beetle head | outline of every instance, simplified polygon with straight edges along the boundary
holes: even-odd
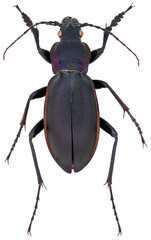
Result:
[[[61,25],[62,25],[59,32],[58,31],[58,35],[61,39],[62,40],[69,40],[71,39],[80,40],[80,39],[83,35],[83,33],[81,29],[80,28],[78,20],[69,16],[67,17],[65,17],[62,21]]]

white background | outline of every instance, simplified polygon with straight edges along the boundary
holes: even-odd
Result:
[[[104,27],[105,23],[109,24],[116,15],[129,7],[131,3],[129,0],[81,1],[64,0],[60,1],[35,1],[31,0],[21,1],[4,0],[0,7],[1,42],[0,47],[0,104],[1,108],[0,127],[0,227],[0,239],[6,240],[15,239],[29,239],[26,231],[32,214],[37,192],[37,181],[31,153],[28,141],[28,134],[30,130],[43,116],[43,99],[32,101],[28,115],[26,132],[23,130],[17,145],[11,157],[9,166],[4,162],[17,132],[26,101],[30,93],[39,88],[45,86],[53,75],[50,65],[38,55],[33,37],[30,32],[21,39],[7,52],[5,61],[2,60],[2,55],[7,46],[19,36],[26,28],[19,12],[12,6],[18,3],[22,11],[28,14],[34,23],[43,20],[56,20],[60,22],[66,16],[76,17],[81,23],[88,22]],[[93,64],[89,68],[88,75],[93,79],[100,79],[109,83],[122,99],[130,108],[131,113],[135,116],[143,131],[148,147],[143,149],[138,131],[127,115],[123,121],[122,109],[107,89],[97,91],[101,116],[111,123],[119,134],[119,139],[113,178],[113,192],[123,233],[120,240],[151,239],[150,223],[151,215],[151,153],[150,146],[151,142],[150,85],[151,40],[150,27],[150,1],[135,0],[136,7],[129,11],[118,25],[113,29],[113,33],[128,45],[138,56],[140,60],[140,67],[138,67],[135,57],[110,35],[104,54]],[[82,240],[117,239],[117,228],[110,200],[109,190],[104,185],[107,176],[112,148],[114,140],[107,134],[101,130],[98,148],[92,160],[84,170],[76,174],[66,174],[55,162],[48,151],[43,133],[39,134],[34,141],[42,176],[47,189],[42,188],[39,206],[33,225],[32,234],[32,240],[51,239]],[[58,41],[57,33],[59,27],[39,26],[41,47],[49,50],[53,43]],[[90,46],[91,50],[101,47],[103,36],[103,32],[94,28],[83,28],[84,34],[83,40]]]

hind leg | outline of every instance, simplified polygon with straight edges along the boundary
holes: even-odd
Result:
[[[113,196],[112,187],[111,188],[112,180],[113,170],[114,166],[115,158],[116,149],[118,140],[118,135],[116,131],[107,121],[102,118],[100,118],[100,128],[102,129],[113,137],[114,137],[115,140],[114,141],[112,152],[110,164],[109,170],[106,183],[107,183],[110,191],[110,194],[113,208],[115,216],[118,226],[119,235],[121,235],[122,231],[121,232],[121,227],[119,221],[116,209]]]
[[[44,124],[43,119],[39,121],[33,128],[30,132],[29,135],[29,141],[31,149],[32,154],[35,167],[38,183],[38,190],[36,200],[36,202],[33,213],[28,229],[28,234],[32,235],[31,234],[31,229],[32,223],[34,219],[35,213],[36,215],[36,210],[38,206],[38,204],[40,193],[41,186],[44,186],[40,171],[38,164],[37,158],[36,155],[34,146],[32,140],[34,138],[44,129]]]

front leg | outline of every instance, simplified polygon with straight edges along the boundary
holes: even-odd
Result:
[[[51,64],[50,54],[49,51],[45,50],[41,48],[40,49],[39,38],[39,30],[36,28],[32,28],[31,30],[34,36],[36,44],[37,49],[39,53],[47,62]],[[20,9],[18,5],[14,6],[19,10],[21,14],[24,21],[28,27],[32,26],[33,24],[33,23],[29,17],[23,12]]]
[[[89,64],[90,63],[91,63],[98,59],[102,54],[104,52],[106,45],[109,35],[107,32],[104,32],[103,42],[102,47],[95,50],[91,51],[91,56]],[[108,28],[105,29],[108,30]]]
[[[105,49],[106,45],[109,35],[107,32],[104,32],[103,43],[102,47],[98,49],[92,51],[91,54],[90,62],[88,63],[91,63],[95,61],[95,60],[101,56]],[[120,22],[123,17],[127,11],[128,11],[134,7],[131,3],[131,6],[125,11],[117,15],[112,21],[110,25],[110,26],[105,28],[106,30],[111,32],[112,31],[112,27],[116,26],[117,24],[118,26],[118,22]]]
[[[123,109],[125,114],[125,110],[127,112],[131,119],[134,123],[138,130],[141,137],[141,139],[143,146],[146,145],[143,135],[142,131],[139,125],[136,120],[132,115],[129,110],[129,109],[126,105],[116,93],[108,84],[108,83],[105,82],[100,80],[93,80],[94,85],[95,89],[106,88],[110,89],[109,90],[113,95],[118,102],[121,106]]]

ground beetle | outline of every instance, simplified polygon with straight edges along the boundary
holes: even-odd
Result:
[[[52,156],[61,168],[67,173],[71,173],[73,168],[75,172],[81,171],[90,161],[96,149],[98,141],[100,128],[115,138],[111,158],[108,176],[106,182],[109,188],[114,212],[118,226],[119,235],[121,233],[121,229],[115,206],[111,185],[116,150],[118,139],[118,135],[115,129],[105,120],[99,116],[99,112],[97,99],[95,89],[108,88],[125,112],[126,111],[138,129],[143,145],[146,144],[140,127],[136,120],[129,111],[129,109],[114,91],[106,82],[99,80],[92,80],[86,74],[88,69],[88,65],[100,57],[104,51],[109,34],[113,36],[134,54],[139,64],[139,60],[136,54],[122,42],[111,32],[112,28],[120,22],[126,12],[134,6],[132,5],[125,11],[116,16],[112,21],[109,27],[103,28],[88,23],[80,24],[77,19],[70,17],[65,17],[60,24],[58,21],[41,22],[34,24],[26,14],[20,10],[18,4],[16,7],[20,12],[23,19],[29,28],[8,47],[5,51],[3,57],[4,59],[7,50],[11,46],[28,31],[31,30],[35,39],[38,52],[48,63],[52,64],[52,68],[55,75],[51,79],[47,87],[44,87],[34,92],[29,96],[16,138],[6,159],[8,163],[11,154],[20,135],[22,129],[25,124],[30,102],[31,100],[45,96],[44,113],[44,118],[37,123],[29,133],[29,140],[34,162],[39,185],[33,214],[28,229],[28,234],[31,234],[31,226],[37,209],[41,186],[44,186],[38,164],[32,139],[44,129],[47,144]],[[50,52],[41,48],[39,44],[39,30],[34,27],[40,24],[46,24],[60,27],[58,34],[60,38],[60,42],[56,42],[52,47]],[[104,31],[103,44],[101,48],[91,51],[86,43],[80,41],[83,34],[81,28],[86,26],[95,27]]]

